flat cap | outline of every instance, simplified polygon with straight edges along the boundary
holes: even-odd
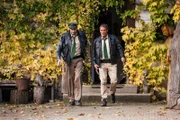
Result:
[[[71,22],[68,24],[69,28],[73,30],[77,28],[77,22]]]

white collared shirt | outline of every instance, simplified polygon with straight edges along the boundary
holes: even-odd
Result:
[[[110,50],[109,41],[109,37],[108,36],[104,37],[108,39],[106,39],[106,44],[108,56],[108,59],[110,59]],[[101,36],[102,44],[102,59],[101,57],[102,60],[105,59],[104,56],[104,41],[102,37]]]
[[[75,52],[74,56],[80,56],[81,54],[81,50],[80,45],[79,36],[77,35],[76,34],[75,39],[76,45]],[[72,46],[74,43],[73,38],[72,40]],[[71,37],[73,37],[72,35]]]

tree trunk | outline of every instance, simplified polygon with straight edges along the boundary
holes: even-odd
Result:
[[[35,87],[34,88],[34,102],[38,104],[40,104],[44,101],[44,97],[45,87],[43,86],[37,86]]]
[[[179,21],[176,27],[176,29],[174,33],[173,39],[171,40],[170,47],[170,61],[171,59],[170,68],[170,74],[169,78],[168,89],[167,94],[168,92],[167,99],[167,107],[172,109],[172,108],[176,109],[180,109],[180,21]]]
[[[44,85],[44,81],[43,76],[38,73],[36,76],[35,81],[36,84],[38,84],[38,86],[43,86]]]

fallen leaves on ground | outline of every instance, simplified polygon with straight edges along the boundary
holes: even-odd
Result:
[[[43,106],[41,105],[39,105],[39,108],[43,108]]]
[[[88,117],[90,117],[94,118],[95,116],[92,114],[88,114]]]
[[[102,114],[100,112],[98,115],[99,120],[100,119],[102,118]]]
[[[63,107],[65,106],[64,103],[60,103],[56,104],[56,106]]]
[[[69,111],[67,109],[63,109],[63,113],[67,113]]]
[[[85,114],[84,113],[80,113],[80,114],[77,115],[79,116],[84,116]]]
[[[137,113],[140,115],[138,116],[143,116],[145,115],[141,113]]]
[[[32,110],[37,110],[37,108],[32,108]]]
[[[2,110],[2,113],[6,114],[8,113],[4,110]]]
[[[39,115],[39,111],[37,111],[32,114],[36,115]]]
[[[18,112],[18,110],[14,110],[11,112],[16,113]]]
[[[158,111],[158,113],[157,111],[158,115],[163,116],[166,114],[166,111]]]
[[[166,113],[166,109],[164,108],[160,108],[160,111],[156,112],[159,114],[157,115],[164,116]]]
[[[51,106],[44,106],[47,108],[51,109]]]
[[[25,112],[23,111],[19,112],[22,114]]]
[[[121,113],[120,111],[116,113],[115,116],[124,116],[125,118],[125,113],[124,115],[123,110]]]
[[[14,118],[13,120],[18,120],[18,118]]]
[[[73,118],[69,118],[66,120],[75,120]]]
[[[60,111],[55,111],[56,114],[60,114],[62,112]]]

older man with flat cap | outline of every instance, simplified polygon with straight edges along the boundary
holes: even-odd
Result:
[[[77,24],[76,22],[72,22],[68,24],[69,28],[69,31],[63,34],[62,34],[57,47],[57,53],[58,65],[61,66],[62,62],[60,58],[62,57],[65,63],[65,70],[64,70],[66,78],[65,80],[65,76],[63,81],[67,80],[67,84],[62,84],[62,88],[67,88],[67,92],[69,100],[69,106],[74,106],[72,105],[81,106],[82,104],[81,100],[82,94],[82,85],[81,76],[83,68],[83,59],[85,58],[86,54],[85,50],[87,42],[87,40],[84,32],[77,29]],[[65,91],[64,92],[65,94]]]

